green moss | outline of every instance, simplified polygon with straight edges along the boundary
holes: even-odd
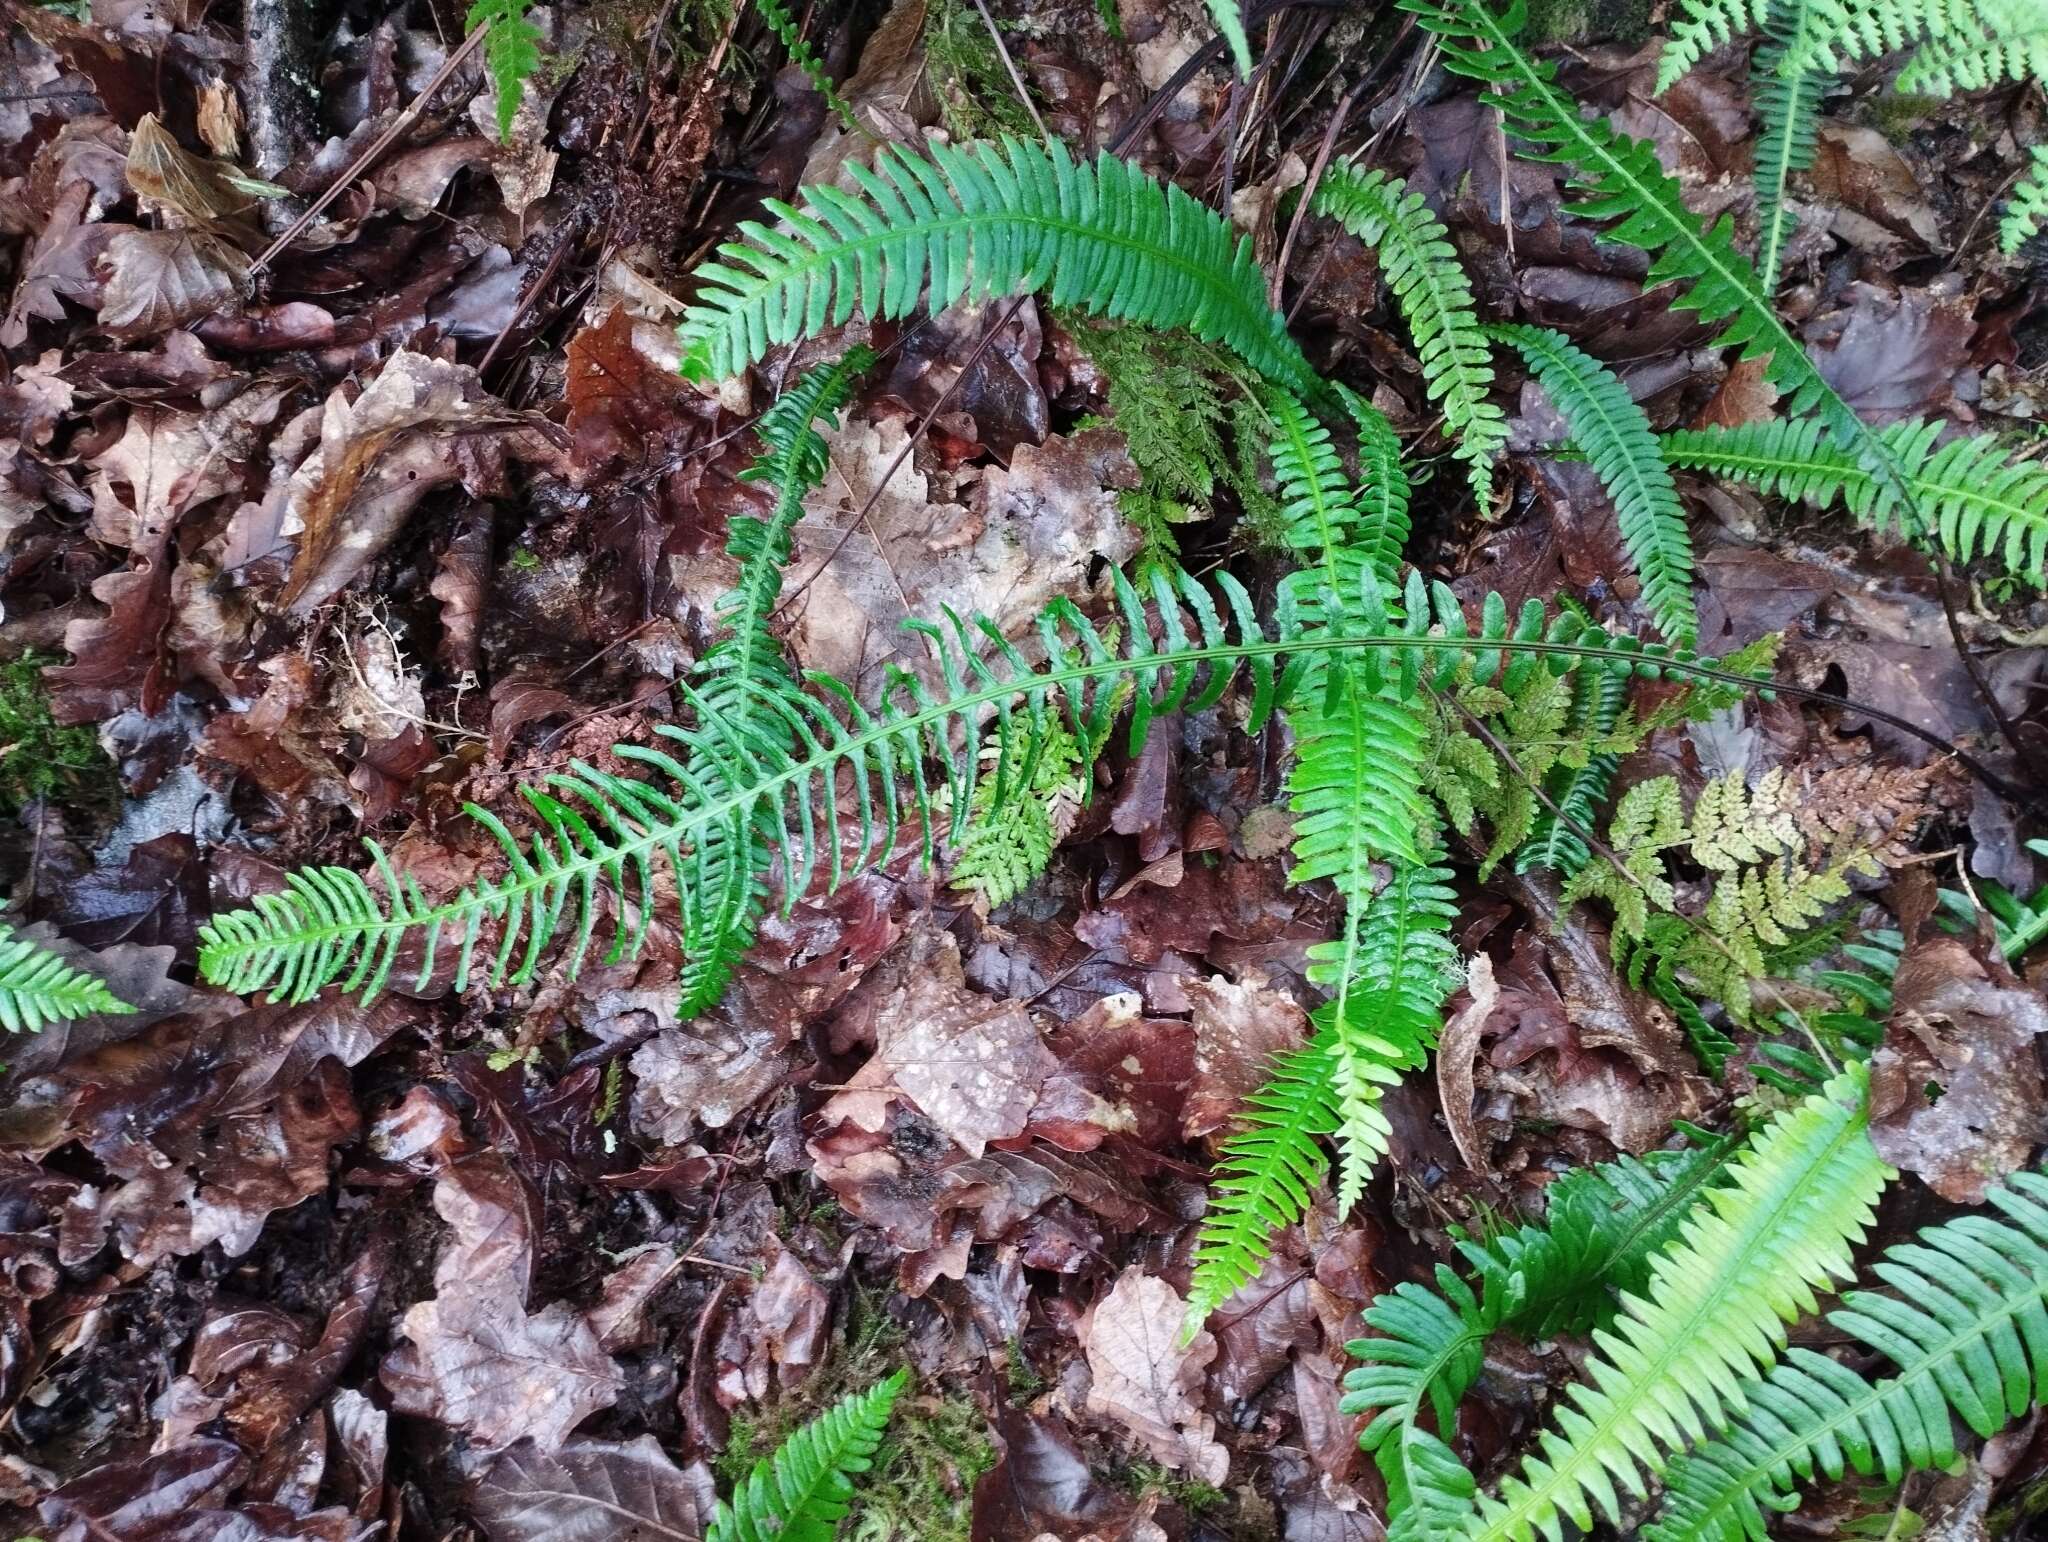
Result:
[[[119,799],[118,773],[89,726],[60,726],[52,715],[42,669],[58,659],[30,651],[0,666],[0,813],[12,813],[34,799],[49,798],[96,812],[111,808]]]
[[[958,0],[933,0],[927,12],[923,34],[928,78],[948,132],[961,141],[1009,133],[1036,137],[1036,129],[975,6]]]
[[[1177,1473],[1156,1463],[1140,1462],[1128,1469],[1129,1490],[1137,1497],[1155,1493],[1177,1505],[1193,1519],[1215,1513],[1230,1503],[1230,1494],[1206,1481]]]
[[[871,1473],[862,1478],[853,1512],[842,1533],[849,1542],[969,1542],[971,1494],[978,1478],[994,1464],[994,1453],[983,1417],[971,1398],[956,1393],[936,1399],[914,1388],[899,1403]],[[843,1396],[870,1387],[893,1372],[903,1359],[903,1331],[884,1311],[882,1294],[858,1289],[826,1361],[800,1386],[765,1407],[734,1413],[727,1447],[713,1462],[721,1493],[727,1493],[801,1424]]]

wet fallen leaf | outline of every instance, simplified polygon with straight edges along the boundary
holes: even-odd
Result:
[[[618,1542],[627,1537],[657,1542],[699,1542],[717,1503],[710,1474],[701,1462],[679,1469],[649,1436],[628,1441],[570,1440],[552,1455],[523,1442],[500,1454],[477,1485],[472,1505],[491,1542]]]
[[[113,336],[128,341],[155,336],[203,316],[232,314],[249,291],[249,261],[227,242],[201,231],[128,231],[109,240],[101,259],[106,275],[99,311],[100,326]]]
[[[1218,1353],[1215,1339],[1205,1331],[1182,1343],[1187,1302],[1170,1284],[1133,1266],[1120,1275],[1110,1292],[1084,1315],[1078,1330],[1093,1382],[1087,1396],[1088,1411],[1112,1418],[1140,1440],[1153,1458],[1168,1468],[1220,1486],[1228,1477],[1229,1453],[1215,1438],[1215,1419],[1201,1411],[1198,1401],[1206,1368]]]

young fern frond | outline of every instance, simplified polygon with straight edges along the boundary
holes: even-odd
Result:
[[[1680,0],[1671,27],[1671,34],[1660,56],[1655,91],[1660,94],[1686,74],[1700,59],[1739,34],[1762,28],[1772,15],[1772,0]]]
[[[1236,70],[1240,78],[1248,78],[1252,70],[1252,59],[1249,39],[1240,10],[1239,0],[1204,0],[1219,33],[1228,43]]]
[[[11,1033],[38,1032],[50,1022],[73,1020],[98,1013],[126,1013],[135,1009],[115,996],[103,982],[66,962],[54,952],[0,922],[0,1026]]]
[[[829,110],[837,116],[848,132],[858,133],[862,130],[850,106],[835,85],[816,51],[802,36],[799,25],[782,0],[756,0],[756,8],[763,21],[782,44],[790,61],[798,67],[824,99]]]
[[[1894,1373],[1874,1382],[1826,1356],[1795,1347],[1765,1378],[1745,1389],[1746,1411],[1713,1441],[1671,1464],[1662,1514],[1645,1532],[1646,1542],[1762,1542],[1767,1516],[1796,1506],[1795,1484],[1854,1472],[1896,1483],[1908,1470],[1951,1467],[1958,1456],[1951,1415],[1986,1439],[2048,1397],[2048,1179],[2020,1172],[1986,1196],[1999,1215],[1975,1213],[1921,1231],[1916,1241],[1891,1247],[1871,1271],[1897,1294],[1851,1291],[1826,1319],[1834,1330],[1891,1359]]]
[[[1559,409],[1614,503],[1625,550],[1642,583],[1644,602],[1664,636],[1683,647],[1692,645],[1699,623],[1692,593],[1693,553],[1683,507],[1648,421],[1620,378],[1552,329],[1511,324],[1491,329],[1493,335],[1517,349]]]
[[[1184,327],[1239,354],[1255,370],[1305,396],[1316,392],[1316,378],[1271,305],[1249,242],[1214,211],[1105,152],[1092,163],[1077,163],[1060,140],[1048,148],[1008,138],[963,149],[935,143],[929,161],[897,145],[883,149],[872,172],[853,161],[845,168],[862,190],[858,196],[828,185],[803,187],[796,208],[772,200],[767,207],[783,224],[742,223],[743,240],[721,246],[718,261],[696,270],[701,286],[681,325],[685,373],[697,379],[725,378],[756,362],[769,348],[861,315],[871,320],[905,316],[924,301],[935,311],[959,301],[1042,289],[1051,302],[1160,328]]]
[[[470,36],[488,27],[483,46],[485,66],[494,87],[496,122],[501,140],[509,138],[510,129],[524,98],[525,84],[540,67],[542,34],[528,19],[529,0],[473,0],[465,18],[465,30]]]
[[[1329,1166],[1319,1140],[1335,1132],[1339,1119],[1333,1030],[1323,1029],[1302,1049],[1279,1057],[1267,1082],[1247,1099],[1237,1115],[1237,1128],[1224,1140],[1212,1172],[1207,1210],[1196,1244],[1184,1334],[1190,1338],[1223,1302],[1256,1276],[1271,1251],[1271,1237],[1304,1216]]]
[[[1816,1308],[1815,1292],[1848,1275],[1850,1249],[1870,1222],[1876,1196],[1890,1175],[1867,1136],[1866,1077],[1854,1066],[1814,1097],[1773,1120],[1681,1228],[1679,1242],[1653,1261],[1647,1292],[1627,1298],[1611,1332],[1594,1335],[1600,1354],[1558,1407],[1555,1424],[1496,1497],[1484,1495],[1461,1535],[1477,1542],[1522,1542],[1539,1535],[1560,1542],[1567,1520],[1584,1530],[1592,1526],[1596,1509],[1610,1521],[1621,1519],[1620,1489],[1645,1497],[1644,1469],[1660,1471],[1670,1455],[1744,1407],[1744,1379],[1780,1352],[1788,1323]]]
[[[801,1426],[739,1484],[729,1500],[720,1502],[705,1533],[705,1542],[832,1542],[849,1509],[856,1476],[870,1470],[895,1402],[906,1384],[907,1372],[899,1370],[877,1386],[845,1398],[817,1418]]]
[[[2048,584],[2048,465],[2030,460],[2009,462],[1995,438],[1964,435],[1939,444],[1942,422],[1905,421],[1878,431],[1912,491],[1917,517],[1903,528],[1908,539],[1960,561],[1994,557],[2008,574],[2039,587]],[[1876,481],[1856,457],[1827,441],[1819,425],[1809,421],[1776,421],[1732,427],[1682,431],[1660,436],[1659,447],[1668,465],[1743,480],[1768,495],[1809,501],[1823,507],[1840,500],[1853,516],[1882,532],[1886,523]]]
[[[1490,398],[1494,377],[1487,337],[1478,320],[1470,284],[1442,223],[1419,195],[1385,173],[1336,164],[1328,169],[1314,196],[1314,208],[1332,217],[1379,254],[1385,279],[1409,325],[1427,390],[1443,411],[1445,430],[1466,465],[1474,497],[1481,511],[1490,505],[1493,467],[1508,437],[1505,414]]]
[[[436,902],[369,842],[383,895],[347,868],[305,868],[288,875],[285,889],[215,917],[201,935],[201,968],[212,983],[302,1002],[331,982],[373,997],[390,982],[402,948],[417,946],[421,986],[432,979],[444,928],[455,935],[455,987],[531,980],[551,939],[574,922],[564,972],[574,975],[593,943],[599,885],[618,899],[612,958],[637,955],[657,909],[656,867],[669,870],[687,937],[694,915],[721,901],[705,889],[739,870],[776,879],[785,904],[889,860],[907,833],[928,868],[941,841],[957,842],[983,777],[996,779],[995,807],[1030,785],[1043,735],[1061,712],[1080,741],[1094,744],[1126,707],[1134,752],[1157,715],[1212,706],[1239,671],[1250,679],[1250,724],[1261,725],[1274,709],[1276,663],[1356,655],[1365,689],[1403,703],[1465,677],[1514,692],[1538,669],[1562,675],[1583,667],[1654,676],[1716,669],[1669,647],[1608,635],[1568,612],[1552,617],[1533,599],[1511,618],[1499,594],[1488,596],[1475,632],[1453,592],[1411,573],[1399,615],[1390,612],[1377,580],[1363,589],[1342,630],[1304,634],[1287,615],[1269,635],[1240,584],[1219,574],[1212,591],[1185,575],[1151,574],[1149,597],[1118,575],[1115,643],[1067,601],[1048,606],[1037,628],[1045,662],[1035,666],[987,620],[910,625],[934,652],[939,689],[899,669],[871,707],[830,676],[810,675],[811,694],[752,688],[754,707],[736,723],[711,715],[696,729],[657,729],[689,758],[628,744],[614,753],[653,774],[644,780],[576,762],[525,793],[541,827],[525,846],[492,813],[470,805],[466,811],[499,842],[509,870]],[[1005,721],[1008,751],[986,768],[977,749]],[[724,851],[753,840],[759,866],[724,862]],[[486,921],[500,926],[496,949],[477,962]],[[687,686],[683,696],[702,715],[703,695]]]
[[[1526,0],[1513,0],[1505,14],[1496,15],[1486,0],[1400,0],[1441,43],[1445,68],[1487,86],[1487,101],[1501,110],[1507,127],[1534,159],[1564,164],[1582,197],[1568,211],[1584,218],[1616,220],[1602,236],[1643,249],[1654,258],[1644,284],[1680,286],[1672,304],[1721,329],[1715,346],[1740,346],[1744,358],[1765,358],[1765,375],[1781,391],[1787,416],[1816,414],[1880,487],[1885,508],[1910,501],[1910,494],[1885,446],[1824,378],[1777,314],[1751,263],[1734,247],[1731,215],[1705,229],[1684,205],[1677,181],[1662,167],[1650,143],[1617,133],[1605,119],[1581,117],[1577,102],[1556,87],[1554,65],[1534,59],[1517,41],[1526,20]]]
[[[1756,54],[1752,77],[1756,81],[1755,104],[1762,125],[1755,153],[1754,175],[1759,219],[1758,266],[1762,293],[1774,295],[1780,278],[1783,247],[1795,225],[1788,194],[1792,174],[1811,168],[1816,152],[1820,101],[1832,77],[1828,71],[1798,62],[1805,54],[1805,35],[1812,13],[1806,0],[1791,0],[1764,24],[1771,41]]]
[[[2030,150],[2028,166],[2015,186],[2007,209],[2000,221],[2000,243],[2002,251],[2009,255],[2014,253],[2048,221],[2048,145],[2036,145]]]
[[[1530,834],[1516,854],[1515,869],[1520,874],[1546,868],[1570,877],[1589,859],[1590,852],[1578,829],[1592,830],[1597,824],[1597,808],[1605,798],[1620,757],[1604,750],[1587,750],[1581,763],[1559,763],[1545,779],[1544,790],[1558,812],[1545,808],[1536,815]],[[1566,726],[1575,740],[1597,739],[1612,732],[1626,704],[1626,682],[1586,673],[1574,681],[1574,698]]]

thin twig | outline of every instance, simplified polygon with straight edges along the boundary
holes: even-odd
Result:
[[[1030,116],[1043,142],[1050,144],[1051,136],[1010,53],[999,29],[984,0],[974,0],[975,6],[986,26],[995,48],[1010,77],[1019,97]]]

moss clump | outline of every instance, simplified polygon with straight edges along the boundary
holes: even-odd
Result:
[[[0,813],[11,814],[35,799],[57,799],[72,807],[101,812],[118,801],[119,787],[116,770],[90,727],[59,725],[53,717],[41,670],[58,659],[29,651],[0,666]]]

